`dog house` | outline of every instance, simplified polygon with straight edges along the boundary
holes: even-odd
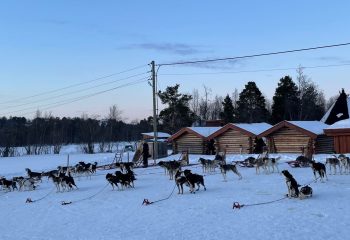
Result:
[[[206,150],[206,145],[208,140],[208,136],[217,131],[222,127],[185,127],[180,130],[169,138],[168,140],[172,142],[173,152],[176,153],[180,153],[184,151],[188,151],[189,154],[205,154]]]
[[[337,122],[327,127],[324,131],[326,135],[332,137],[333,139],[334,147],[334,151],[337,153],[350,153],[350,119],[346,119]]]
[[[217,152],[224,151],[227,153],[252,153],[254,148],[254,144],[255,140],[259,134],[263,132],[272,127],[272,125],[265,123],[260,123],[238,124],[231,123],[227,124],[219,130],[212,134],[207,138],[215,140]]]
[[[267,139],[267,143],[268,149],[270,153],[297,153],[306,155],[310,156],[314,153],[331,153],[334,151],[333,146],[333,141],[332,137],[326,136],[323,130],[329,126],[324,123],[319,121],[282,121],[274,126],[258,135],[258,137],[264,137]]]

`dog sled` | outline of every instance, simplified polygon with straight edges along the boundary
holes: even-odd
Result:
[[[286,162],[290,167],[295,168],[309,167],[310,161],[312,161],[308,158],[302,155],[298,157],[297,158],[297,159],[293,161],[288,161]]]

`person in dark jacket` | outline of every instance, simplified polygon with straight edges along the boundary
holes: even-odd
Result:
[[[143,167],[146,167],[144,168],[148,167],[148,163],[149,151],[149,146],[146,141],[145,143],[144,141],[143,146],[143,152],[142,150],[143,158]]]

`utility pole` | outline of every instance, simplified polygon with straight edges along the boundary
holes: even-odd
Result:
[[[156,101],[157,103],[156,94],[156,76],[155,67],[155,63],[153,60],[151,63],[152,81],[153,99],[153,122],[154,140],[154,149],[153,156],[154,162],[156,165],[156,160],[158,157],[158,140],[157,123],[157,111],[156,107],[157,107]]]

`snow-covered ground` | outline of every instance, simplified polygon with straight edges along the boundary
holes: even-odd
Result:
[[[227,174],[228,181],[224,182],[218,169],[213,174],[204,173],[207,191],[200,190],[194,194],[189,194],[187,186],[183,195],[178,195],[173,180],[169,180],[160,167],[136,168],[135,188],[122,191],[112,190],[105,179],[106,173],[115,170],[100,170],[90,179],[83,177],[75,181],[80,189],[69,192],[56,193],[52,182],[44,179],[36,191],[8,192],[0,191],[0,240],[17,239],[46,239],[179,239],[318,239],[347,239],[350,234],[350,175],[328,175],[329,181],[313,183],[313,176],[311,168],[290,168],[286,161],[294,160],[296,155],[282,154],[279,164],[279,170],[288,169],[300,184],[311,183],[314,193],[313,197],[305,200],[293,199],[285,199],[267,204],[252,206],[246,206],[240,209],[232,210],[232,204],[237,201],[241,204],[252,204],[268,202],[283,198],[287,192],[284,176],[277,173],[256,175],[254,168],[238,168],[244,178],[240,180],[231,172]],[[25,168],[31,168],[34,172],[53,169],[60,165],[66,165],[67,154],[60,155],[24,156],[12,158],[0,158],[0,176],[11,177],[25,175]],[[80,161],[91,162],[97,161],[100,165],[112,162],[114,154],[96,154],[92,155],[70,154],[70,165]],[[227,161],[242,160],[248,156],[228,155]],[[147,206],[142,206],[142,201],[146,198],[152,201],[168,198]],[[203,174],[199,164],[187,168],[197,173]],[[190,163],[197,163],[199,155],[190,155]],[[323,162],[328,155],[317,155],[315,160]],[[28,197],[34,200],[42,199],[33,203],[24,203]],[[180,157],[176,155],[167,157],[171,161]],[[68,205],[61,205],[62,201],[73,203]],[[204,156],[211,159],[214,156]]]

